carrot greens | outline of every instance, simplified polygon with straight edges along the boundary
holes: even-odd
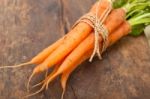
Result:
[[[143,33],[145,27],[150,24],[150,1],[148,0],[126,0],[127,2],[123,4],[123,8],[125,9],[127,13],[126,18],[132,27],[132,29],[130,33],[130,35],[137,36],[138,36]],[[125,1],[123,0],[118,0],[121,1]]]

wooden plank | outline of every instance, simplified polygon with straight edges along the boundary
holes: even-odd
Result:
[[[60,37],[69,31],[70,28],[77,19],[82,15],[88,11],[90,7],[96,0],[36,0],[1,0],[0,5],[0,57],[0,64],[4,65],[8,65],[16,63],[24,62],[30,59],[34,56],[40,51],[52,43]],[[103,55],[103,60],[98,60],[96,57],[91,64],[87,61],[80,65],[71,76],[68,83],[66,94],[64,99],[150,99],[150,60],[150,53],[149,49],[148,44],[144,36],[141,36],[136,38],[128,36],[129,37],[125,37],[117,43],[108,49]],[[26,90],[26,83],[32,71],[33,67],[29,66],[24,68],[16,69],[10,69],[0,70],[0,99],[19,99],[28,94]],[[58,78],[53,82],[49,85],[49,89],[44,91],[37,95],[29,98],[32,99],[60,99],[61,94],[62,90]],[[36,83],[43,79],[43,75],[34,79],[33,78],[33,83]],[[36,90],[30,91],[32,92]]]

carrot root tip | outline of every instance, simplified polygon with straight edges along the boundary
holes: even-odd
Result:
[[[47,68],[45,75],[45,79],[48,75],[48,69]]]
[[[61,96],[61,99],[64,99],[65,90],[64,88]]]
[[[30,62],[25,62],[27,63],[22,63],[17,65],[7,66],[1,66],[0,69],[11,68],[17,68],[22,67],[26,65],[33,64]]]
[[[40,82],[32,86],[31,85],[31,89],[32,89],[41,85],[44,83],[44,80]]]
[[[27,92],[31,91],[30,90],[30,83],[32,79],[35,74],[34,71],[29,78],[28,82],[27,83]]]
[[[58,73],[56,73],[50,77],[46,83],[46,89],[48,89],[48,86],[51,81],[56,77],[58,76]]]
[[[39,86],[44,83],[45,80],[42,80],[42,81],[32,86],[31,85],[31,89],[32,89]],[[47,70],[45,75],[45,79],[46,79],[48,74],[48,70]]]
[[[40,87],[42,88],[33,93],[25,96],[25,98],[27,98],[35,95],[39,93],[44,90],[45,84],[42,85],[44,86]]]

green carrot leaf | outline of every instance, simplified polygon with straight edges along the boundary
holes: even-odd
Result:
[[[115,0],[113,3],[113,7],[115,8],[119,8],[126,4],[128,0]]]
[[[138,36],[142,34],[144,30],[145,26],[146,25],[141,24],[139,25],[132,26],[132,31],[131,29],[130,35],[134,36]]]

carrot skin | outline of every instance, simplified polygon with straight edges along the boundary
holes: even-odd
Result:
[[[112,45],[120,39],[125,36],[129,34],[128,33],[131,31],[131,27],[130,24],[126,21],[124,21],[124,22],[120,28],[111,35],[110,34],[109,38],[107,42],[107,45],[108,47]]]

